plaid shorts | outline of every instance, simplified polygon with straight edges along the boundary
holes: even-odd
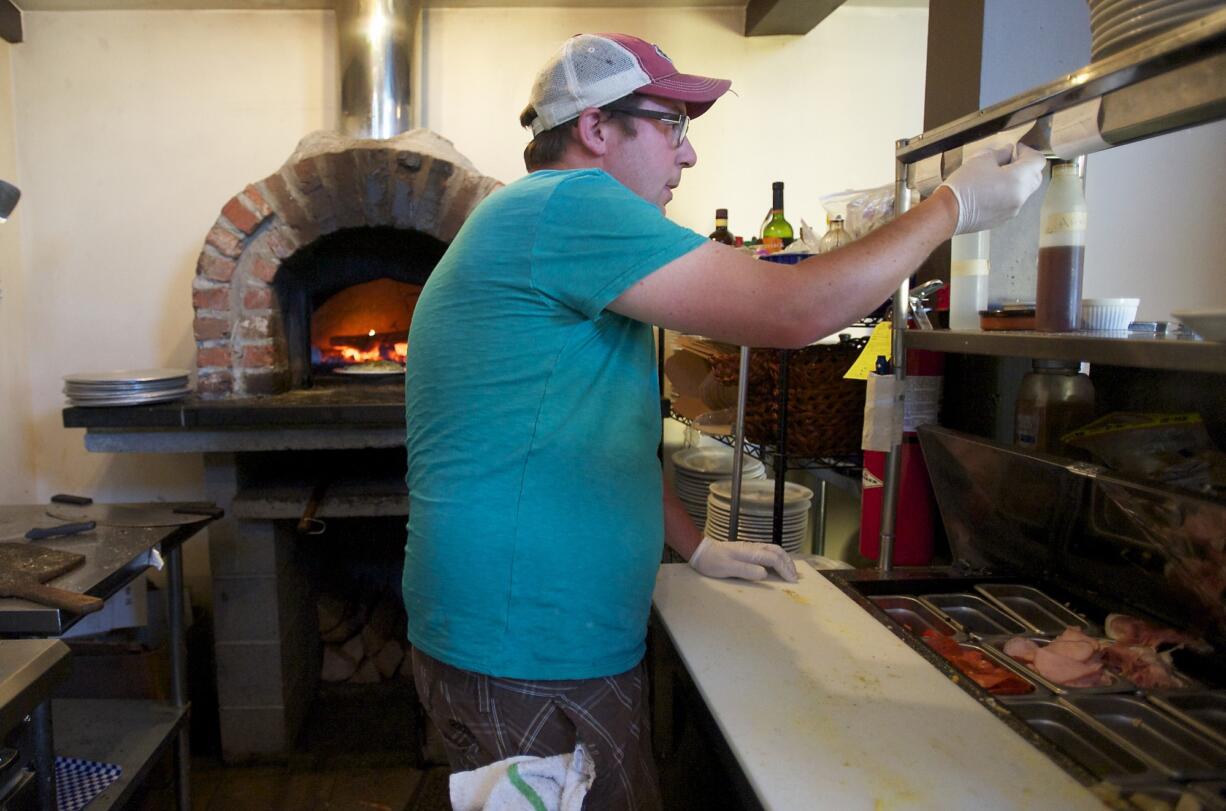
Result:
[[[452,772],[466,771],[516,755],[549,756],[571,752],[582,741],[594,760],[596,777],[584,803],[584,811],[627,810],[657,811],[662,806],[652,754],[646,691],[646,672],[643,663],[620,675],[594,679],[533,681],[492,677],[447,665],[413,648],[411,657],[417,694],[443,737]]]

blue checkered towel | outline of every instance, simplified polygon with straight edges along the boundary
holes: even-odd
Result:
[[[55,757],[55,770],[58,811],[78,811],[83,808],[112,783],[120,777],[122,769],[119,765],[65,757]]]

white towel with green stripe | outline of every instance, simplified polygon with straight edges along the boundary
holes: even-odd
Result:
[[[580,811],[585,797],[595,777],[595,766],[583,744],[579,744],[574,753],[545,757],[516,756],[474,770],[452,774],[450,778],[450,799],[454,811]]]

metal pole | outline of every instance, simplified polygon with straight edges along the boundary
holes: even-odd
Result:
[[[886,463],[880,530],[880,548],[879,571],[889,572],[892,568],[897,507],[900,484],[902,445],[902,437],[900,429],[891,438],[891,444]],[[903,342],[903,334],[908,322],[910,293],[909,277],[903,279],[893,299],[892,350],[896,391],[894,407],[896,415],[901,415],[905,406],[905,376],[906,360]],[[910,207],[910,190],[907,185],[907,165],[896,159],[895,216],[902,216]],[[901,139],[895,143],[899,149],[907,145],[909,139]]]
[[[827,481],[823,477],[819,482],[816,536],[814,540],[814,552],[819,555],[825,555],[826,535],[827,486]]]
[[[165,550],[164,556],[167,564],[168,606],[168,624],[171,648],[170,662],[172,699],[176,707],[183,708],[188,706],[188,696],[186,676],[186,657],[184,623],[183,579],[181,545],[177,544]],[[178,811],[190,811],[191,804],[190,781],[190,744],[189,721],[182,725],[178,734],[175,773],[177,804]]]
[[[774,458],[775,486],[773,496],[772,529],[772,542],[777,545],[782,545],[782,527],[787,466],[788,462],[787,443],[789,376],[790,349],[779,350],[780,369],[779,374],[779,395],[778,444]]]
[[[750,347],[742,346],[740,351],[737,402],[734,430],[734,457],[733,462],[731,504],[730,510],[728,540],[733,542],[738,538],[740,502],[744,448],[744,420],[749,379]]]
[[[30,717],[31,739],[33,750],[34,779],[36,783],[36,795],[38,808],[42,811],[56,811],[57,805],[55,770],[55,757],[53,741],[51,699],[47,698],[32,710]]]

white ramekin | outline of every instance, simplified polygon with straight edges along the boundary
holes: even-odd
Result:
[[[1081,328],[1086,330],[1101,331],[1124,331],[1135,318],[1139,305],[1139,298],[1090,298],[1081,300]]]

